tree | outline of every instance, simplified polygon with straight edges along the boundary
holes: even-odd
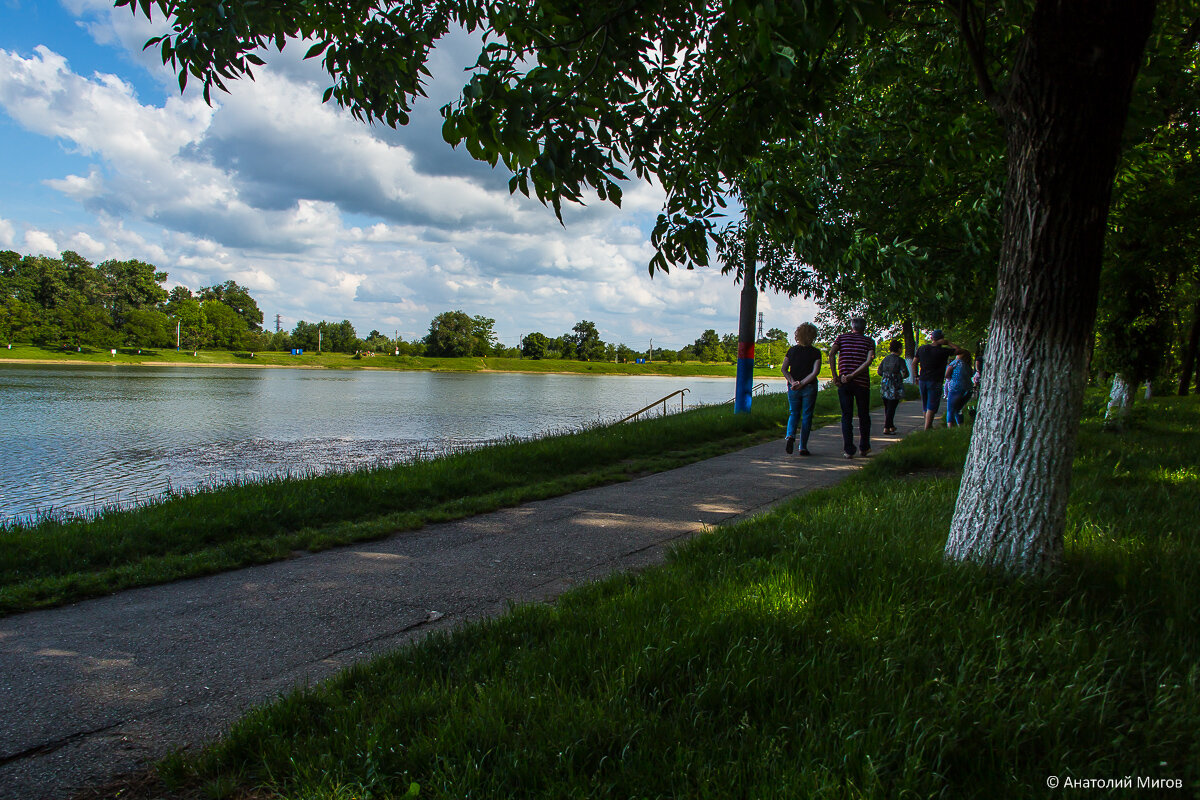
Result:
[[[779,328],[770,328],[764,338],[756,341],[755,358],[755,367],[767,368],[780,365],[788,347],[787,334]]]
[[[598,361],[605,360],[605,345],[594,323],[583,319],[573,327],[573,348],[575,358],[584,361]]]
[[[126,346],[150,348],[169,346],[173,341],[173,325],[165,313],[153,308],[134,308],[129,311],[122,332]]]
[[[953,20],[928,18],[925,23],[942,35],[913,37],[904,26],[883,35],[879,43],[857,55],[853,71],[825,96],[822,112],[799,120],[792,138],[765,146],[760,159],[738,178],[743,193],[757,198],[752,215],[777,240],[760,243],[759,281],[791,294],[815,298],[830,316],[844,321],[858,315],[885,329],[908,318],[930,327],[945,327],[949,319],[982,331],[990,308],[999,240],[999,195],[1003,180],[1003,145],[1000,129],[986,105],[974,101],[974,89],[963,79]],[[722,260],[728,269],[741,263],[745,224],[738,224],[722,232]],[[789,227],[788,218],[797,207],[810,209],[811,221]]]
[[[176,309],[183,303],[194,298],[192,291],[186,286],[179,285],[174,287],[169,291],[165,309],[168,314],[174,314]]]
[[[257,303],[251,296],[248,289],[230,280],[222,284],[201,288],[198,293],[201,300],[216,300],[224,304],[236,312],[246,324],[247,328],[252,331],[257,331],[261,329],[264,316]]]
[[[216,348],[230,350],[240,349],[243,345],[243,341],[248,329],[244,319],[225,303],[214,299],[201,301],[201,307],[206,324],[210,330],[209,342]]]
[[[706,329],[691,347],[693,357],[699,361],[710,362],[725,360],[727,356],[720,338],[714,329]]]
[[[550,349],[554,356],[560,359],[572,359],[576,358],[575,349],[575,340],[571,334],[563,334],[550,342]]]
[[[497,345],[496,338],[494,331],[495,320],[478,315],[471,318],[471,334],[473,339],[471,355],[483,357],[492,355]]]
[[[59,342],[77,347],[88,345],[103,347],[112,347],[118,343],[118,335],[109,325],[109,317],[101,306],[87,303],[82,295],[77,294],[68,300],[57,305],[52,311],[51,318],[59,333]]]
[[[1000,252],[983,393],[946,550],[947,558],[1036,574],[1054,567],[1061,555],[1070,469],[1096,307],[1105,219],[1132,88],[1157,8],[1156,3],[1110,0],[1083,7],[1054,0],[992,5],[969,0],[932,4],[738,2],[715,8],[679,0],[644,7],[603,0],[562,11],[539,0],[526,4],[457,0],[433,12],[424,5],[338,4],[334,14],[322,4],[233,0],[218,4],[118,1],[148,15],[155,5],[173,20],[170,34],[150,40],[181,74],[202,80],[205,96],[261,63],[254,49],[302,37],[317,41],[308,55],[320,55],[335,84],[326,92],[360,118],[404,125],[434,43],[454,22],[487,35],[474,72],[459,102],[445,110],[444,138],[494,165],[502,160],[513,173],[510,189],[536,195],[559,211],[562,199],[577,200],[589,189],[619,205],[625,171],[657,177],[668,196],[654,233],[651,269],[708,264],[708,242],[723,196],[762,155],[765,143],[791,140],[796,121],[820,112],[823,98],[873,49],[944,38],[943,21],[955,21],[970,70],[1002,130],[1007,156]],[[781,242],[812,218],[816,209],[798,204],[773,224]],[[747,183],[739,198],[752,216],[765,207],[764,181]],[[1164,24],[1188,26],[1195,3],[1169,3]]]
[[[181,296],[173,305],[171,314],[178,321],[181,346],[194,351],[205,348],[212,339],[214,334],[214,327],[208,322],[201,304],[197,298],[189,296],[185,298]]]
[[[537,360],[546,357],[549,346],[549,340],[545,335],[539,332],[533,332],[523,337],[521,341],[521,357]]]
[[[38,309],[18,299],[9,297],[0,301],[0,337],[9,342],[17,340],[33,341],[37,337],[41,329],[39,318]]]
[[[337,323],[322,322],[323,333],[322,350],[332,352],[352,353],[361,348],[361,343],[352,324],[347,319]]]
[[[319,347],[323,347],[322,323],[310,323],[304,320],[299,320],[290,335],[290,349],[300,349],[313,352],[317,352]]]
[[[427,355],[435,357],[463,357],[471,355],[475,346],[475,322],[466,314],[460,310],[443,312],[432,319],[425,341]]]
[[[1116,180],[1102,278],[1093,363],[1102,370],[1113,374],[1113,398],[1109,414],[1119,419],[1134,397],[1133,385],[1166,377],[1179,367],[1179,386],[1187,387],[1195,352],[1188,330],[1188,310],[1200,300],[1200,230],[1196,225],[1200,204],[1195,188],[1200,178],[1200,164],[1193,155],[1200,150],[1200,54],[1196,49],[1200,24],[1181,37],[1161,36],[1152,40],[1141,87],[1134,97],[1126,136],[1129,142]],[[1181,364],[1174,359],[1175,346],[1182,350]]]
[[[267,349],[278,352],[287,352],[295,347],[291,334],[286,331],[278,331],[270,335],[270,343]]]
[[[136,260],[107,260],[97,266],[97,270],[104,284],[103,304],[110,314],[111,326],[118,331],[123,330],[133,310],[154,308],[168,298],[168,293],[160,284],[167,279],[168,275],[151,264]]]
[[[386,352],[390,353],[393,349],[393,342],[378,330],[372,330],[363,344],[365,349],[375,353]]]

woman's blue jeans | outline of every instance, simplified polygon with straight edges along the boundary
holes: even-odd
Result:
[[[946,422],[947,426],[964,424],[963,410],[970,398],[969,392],[963,392],[949,391],[947,395]]]
[[[817,395],[817,384],[813,382],[801,388],[795,389],[789,389],[787,393],[790,411],[787,426],[787,434],[788,438],[796,436],[797,423],[800,428],[800,449],[807,449],[807,444],[811,430],[813,414]]]

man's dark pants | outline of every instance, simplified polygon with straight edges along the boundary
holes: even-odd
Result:
[[[870,450],[870,436],[871,426],[869,402],[870,396],[869,387],[852,384],[838,386],[838,395],[841,411],[841,422],[844,453],[851,455],[857,453],[853,440],[852,415],[857,403],[860,436],[858,450],[866,451]]]

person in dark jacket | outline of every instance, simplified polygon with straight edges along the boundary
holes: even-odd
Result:
[[[955,352],[956,346],[948,341],[941,330],[933,330],[930,334],[928,343],[917,349],[916,355],[918,376],[917,380],[925,416],[924,430],[931,429],[942,400],[944,376],[948,362]]]

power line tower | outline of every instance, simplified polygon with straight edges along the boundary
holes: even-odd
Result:
[[[764,317],[764,313],[760,311],[757,316],[757,340],[762,340],[763,336]]]
[[[281,332],[282,328],[281,319],[281,315],[277,313],[275,320],[275,327],[276,333]]]

